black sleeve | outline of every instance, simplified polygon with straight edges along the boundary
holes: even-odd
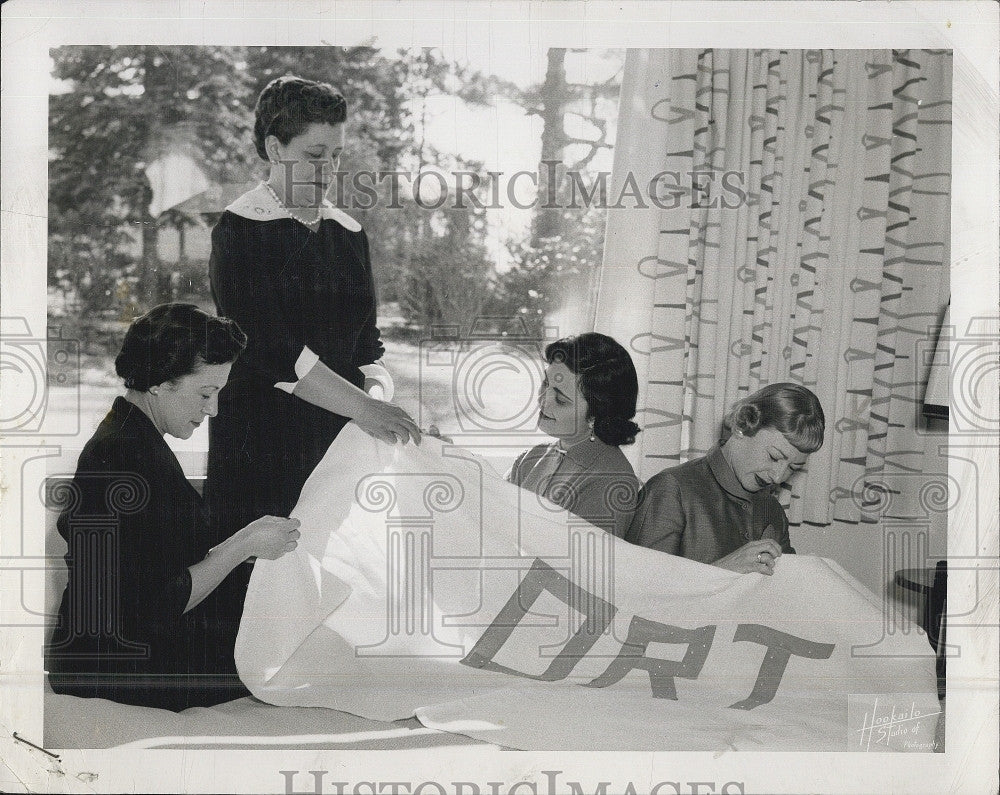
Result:
[[[176,503],[169,491],[173,478],[156,466],[142,462],[140,455],[124,454],[115,446],[83,451],[73,480],[74,502],[59,518],[59,530],[67,539],[71,557],[70,564],[82,578],[80,584],[117,583],[119,617],[106,616],[105,620],[119,618],[124,627],[151,621],[161,624],[171,624],[181,619],[190,597],[192,580],[185,560],[190,551],[182,549],[183,539],[191,536],[191,528],[174,526],[178,520],[195,520],[174,510]],[[100,600],[95,594],[81,595],[86,603],[79,608],[93,610]],[[154,630],[148,626],[139,626],[142,635]],[[105,543],[93,543],[101,535]],[[107,604],[105,610],[113,610],[115,606]]]
[[[369,294],[371,298],[368,314],[363,320],[358,338],[356,350],[355,365],[360,366],[378,361],[384,355],[384,347],[380,338],[380,331],[377,325],[377,297],[370,255],[370,245],[366,234],[363,229],[359,233],[362,245],[362,263],[368,278]]]
[[[259,254],[252,251],[254,244],[247,226],[238,219],[224,215],[213,231],[209,270],[213,298],[219,315],[234,319],[248,338],[248,345],[240,357],[241,363],[272,384],[298,381],[295,364],[305,344],[301,336],[301,324],[292,321],[287,305],[287,291],[280,289],[273,271]]]

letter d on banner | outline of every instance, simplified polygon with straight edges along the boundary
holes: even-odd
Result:
[[[584,590],[540,559],[535,559],[530,569],[500,612],[469,653],[459,662],[474,668],[495,671],[545,681],[557,681],[567,677],[579,661],[596,643],[612,620],[617,610],[614,605]],[[528,674],[497,663],[493,659],[513,633],[517,626],[545,590],[567,605],[571,605],[587,617],[542,675]]]

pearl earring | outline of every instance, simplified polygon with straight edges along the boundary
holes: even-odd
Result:
[[[594,442],[596,439],[594,431],[594,422],[592,419],[589,423],[590,431],[589,441]]]

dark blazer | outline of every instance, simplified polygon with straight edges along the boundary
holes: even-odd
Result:
[[[120,396],[81,453],[73,480],[53,486],[53,501],[63,508],[56,525],[67,544],[68,581],[59,608],[59,621],[45,656],[51,684],[56,692],[174,710],[217,703],[248,694],[236,675],[231,649],[219,645],[215,614],[203,603],[185,614],[192,587],[188,567],[204,559],[211,545],[209,529],[201,497],[186,478],[174,454],[149,418],[138,408]]]
[[[619,537],[624,535],[636,506],[641,483],[635,475],[630,463],[618,447],[595,439],[579,442],[563,454],[556,443],[538,445],[521,454],[514,463],[507,477],[508,481],[537,493],[587,521]]]
[[[715,446],[705,457],[693,460],[655,475],[642,488],[640,503],[625,537],[632,543],[705,563],[712,563],[736,550],[751,540],[774,538],[785,553],[795,553],[790,543],[787,518],[782,507],[771,491],[749,492],[743,488],[720,448]]]

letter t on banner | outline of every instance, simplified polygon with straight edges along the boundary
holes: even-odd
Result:
[[[775,695],[788,662],[792,654],[813,659],[828,659],[832,655],[835,645],[815,642],[800,638],[762,625],[750,624],[740,624],[735,633],[734,642],[743,641],[755,643],[767,646],[767,650],[751,694],[745,699],[730,706],[731,709],[749,710],[771,701]]]

